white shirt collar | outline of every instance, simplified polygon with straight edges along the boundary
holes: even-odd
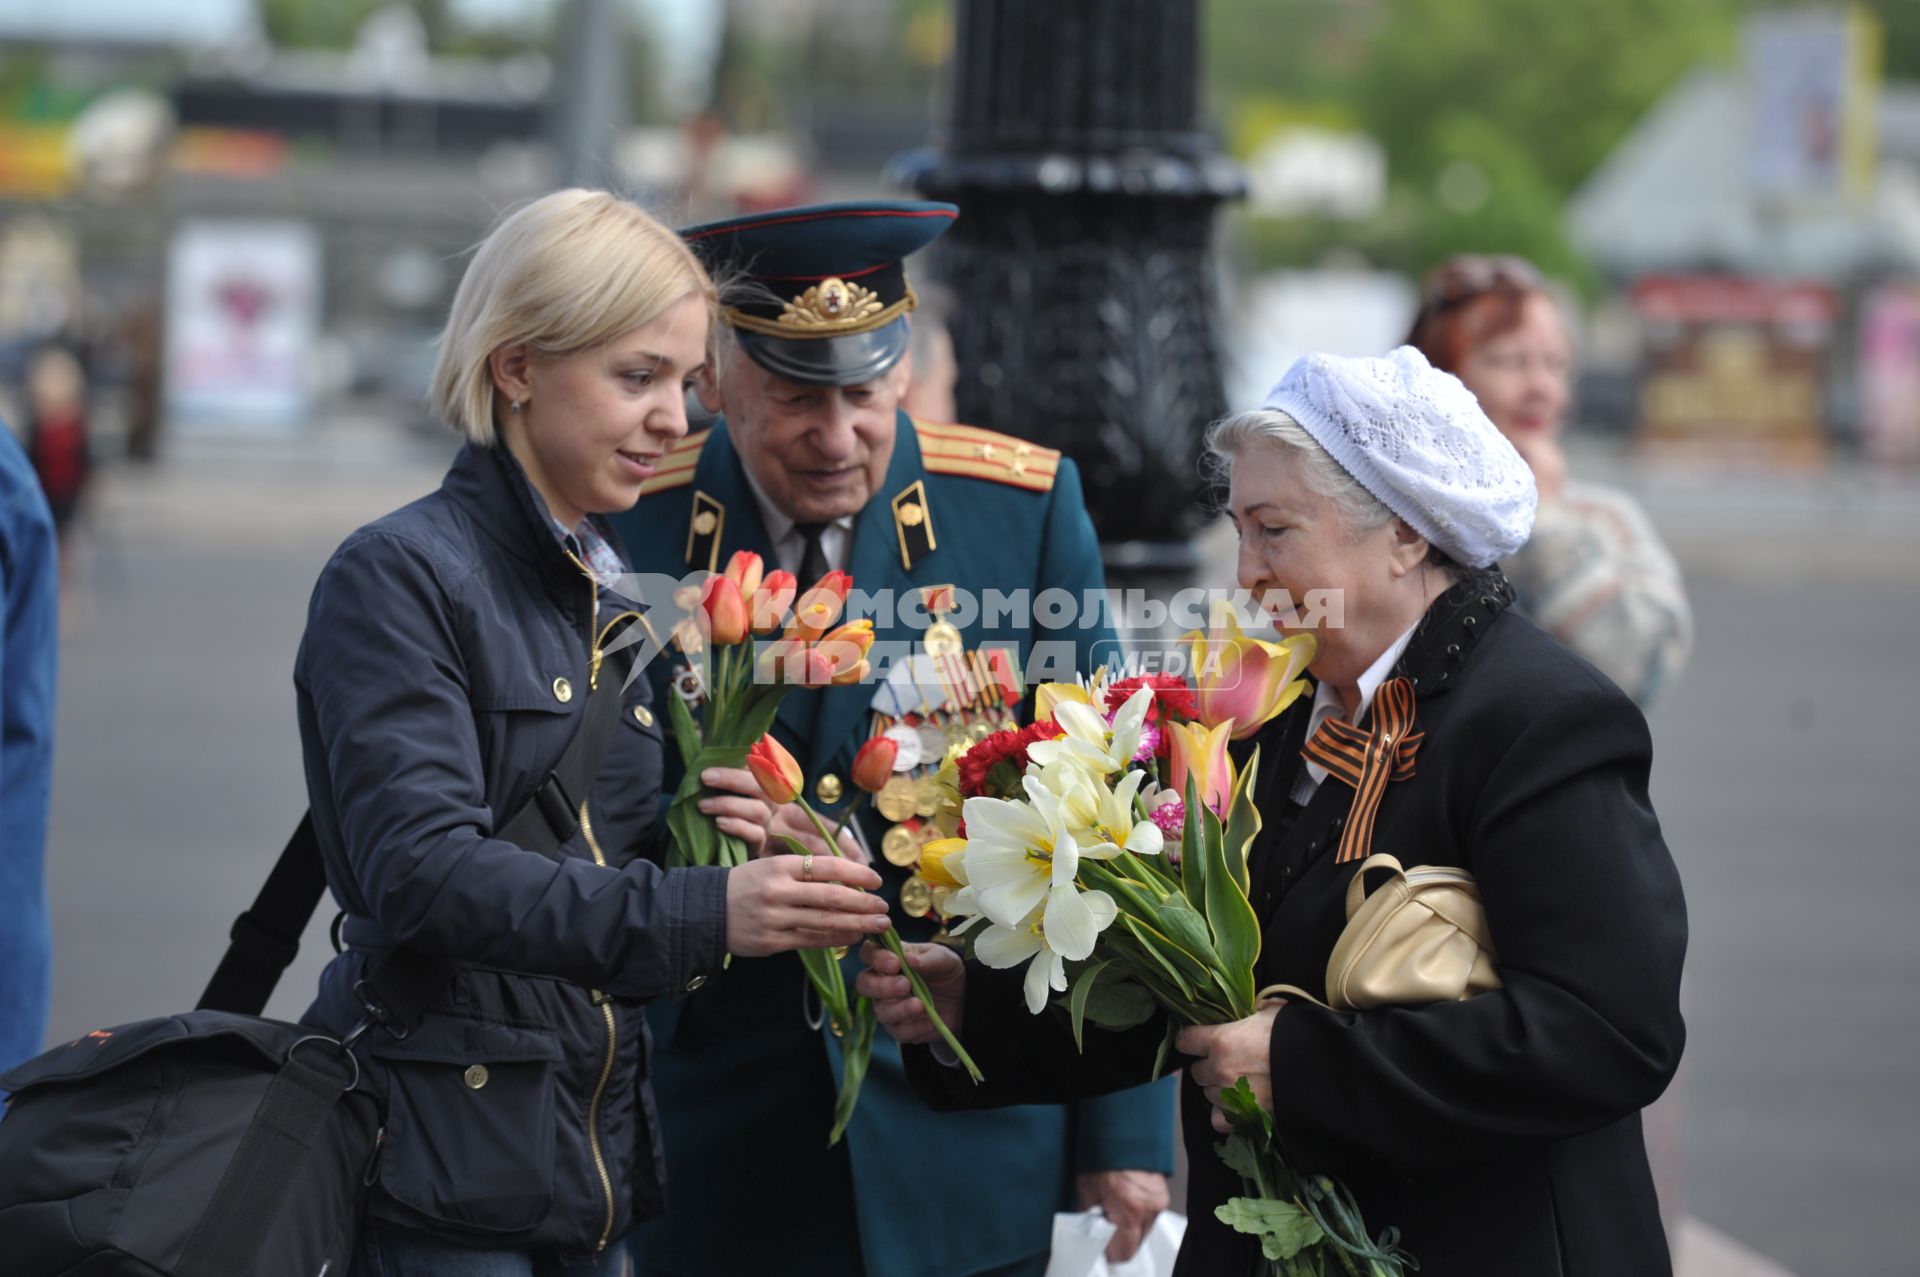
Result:
[[[776,505],[762,489],[742,459],[742,470],[760,513],[779,566],[797,573],[805,539],[797,530],[796,522]],[[822,548],[830,569],[844,569],[847,550],[854,524],[854,516],[849,515],[831,521],[822,535]],[[800,582],[800,588],[804,589],[812,583]]]
[[[1421,622],[1416,621],[1395,640],[1360,677],[1357,684],[1360,697],[1358,710],[1352,721],[1357,724],[1364,719],[1379,687],[1384,683],[1410,643]],[[1338,692],[1329,681],[1323,679],[1317,685],[1306,735],[1308,741],[1326,719],[1344,716],[1345,706]],[[1296,779],[1292,795],[1295,802],[1305,803],[1329,773],[1317,763],[1307,759]]]

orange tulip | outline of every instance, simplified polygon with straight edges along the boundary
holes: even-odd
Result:
[[[722,575],[709,577],[703,587],[700,606],[707,618],[707,629],[712,641],[717,645],[736,644],[745,640],[748,634],[746,603],[738,586],[731,578]]]
[[[832,686],[848,686],[857,685],[868,680],[872,673],[871,663],[864,658],[852,665],[829,676],[829,681]]]
[[[763,561],[760,555],[751,551],[742,550],[734,552],[722,574],[735,583],[743,598],[751,599],[761,586],[764,569]]]
[[[1170,721],[1163,724],[1163,729],[1171,734],[1169,787],[1184,800],[1189,776],[1194,780],[1200,801],[1217,813],[1222,813],[1231,797],[1234,780],[1232,764],[1228,754],[1228,742],[1233,723],[1229,720],[1214,727]]]
[[[865,618],[840,625],[818,640],[814,647],[824,655],[831,665],[832,676],[836,678],[864,660],[875,639],[873,621]]]
[[[746,762],[766,798],[775,805],[793,802],[803,788],[804,777],[797,761],[771,734],[764,736],[749,749]]]
[[[751,596],[750,615],[751,628],[755,634],[770,634],[780,626],[793,602],[797,591],[797,581],[793,574],[784,570],[777,570],[766,575]]]
[[[868,793],[877,793],[892,777],[899,747],[895,740],[884,735],[870,738],[857,751],[852,764],[851,773],[854,784]]]
[[[832,571],[824,576],[801,596],[795,607],[793,620],[787,631],[789,636],[810,640],[818,638],[834,625],[840,616],[853,579],[846,572]]]

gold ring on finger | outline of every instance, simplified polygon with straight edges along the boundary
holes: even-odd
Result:
[[[813,853],[806,852],[801,854],[801,867],[803,880],[812,881],[812,873]]]

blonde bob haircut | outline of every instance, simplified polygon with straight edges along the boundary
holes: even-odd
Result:
[[[484,447],[496,441],[491,355],[503,346],[524,345],[537,354],[562,357],[600,346],[652,321],[689,294],[700,294],[712,308],[716,295],[711,279],[681,238],[631,202],[601,190],[566,189],[541,197],[510,214],[478,246],[456,292],[446,327],[440,337],[429,397],[434,411],[469,440]]]

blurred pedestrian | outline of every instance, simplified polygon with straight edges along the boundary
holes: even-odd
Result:
[[[43,869],[50,795],[58,628],[58,582],[53,518],[28,459],[9,429],[0,424],[0,1070],[40,1053],[48,1012],[51,938]]]
[[[26,380],[28,413],[27,450],[52,515],[59,548],[59,576],[63,588],[71,586],[72,530],[91,476],[91,462],[86,371],[77,355],[63,342],[51,342],[40,347],[29,361]]]
[[[371,963],[397,947],[461,963],[450,984],[404,1037],[375,1028],[359,1046],[367,1076],[385,1095],[386,1133],[354,1274],[360,1276],[617,1277],[625,1263],[620,1236],[663,1206],[662,1153],[649,1084],[643,1003],[700,987],[725,958],[847,943],[887,927],[883,903],[834,884],[878,887],[877,874],[840,856],[776,856],[733,868],[660,869],[653,829],[661,790],[663,741],[648,679],[631,679],[594,784],[541,809],[559,846],[550,856],[502,836],[556,769],[602,679],[622,670],[616,650],[639,601],[619,597],[624,554],[602,513],[629,507],[666,448],[686,433],[685,383],[703,367],[714,288],[681,240],[632,204],[605,193],[570,189],[541,198],[510,216],[481,244],[456,294],[432,383],[434,409],[467,439],[439,490],[352,534],[320,574],[295,668],[298,714],[312,813],[347,947],[326,969],[307,1021],[338,1035],[362,1017],[355,989]],[[709,815],[756,849],[773,829],[807,827],[795,808],[772,813],[748,771],[730,768],[715,777]],[[725,1191],[726,1184],[694,1185],[688,1199]]]
[[[1607,674],[1645,708],[1681,672],[1691,648],[1693,623],[1678,568],[1639,505],[1619,489],[1569,479],[1559,437],[1570,401],[1571,347],[1557,302],[1536,269],[1518,257],[1465,255],[1446,260],[1429,275],[1409,339],[1436,367],[1458,376],[1534,471],[1541,500],[1531,539],[1502,563],[1523,610],[1563,643]]]

